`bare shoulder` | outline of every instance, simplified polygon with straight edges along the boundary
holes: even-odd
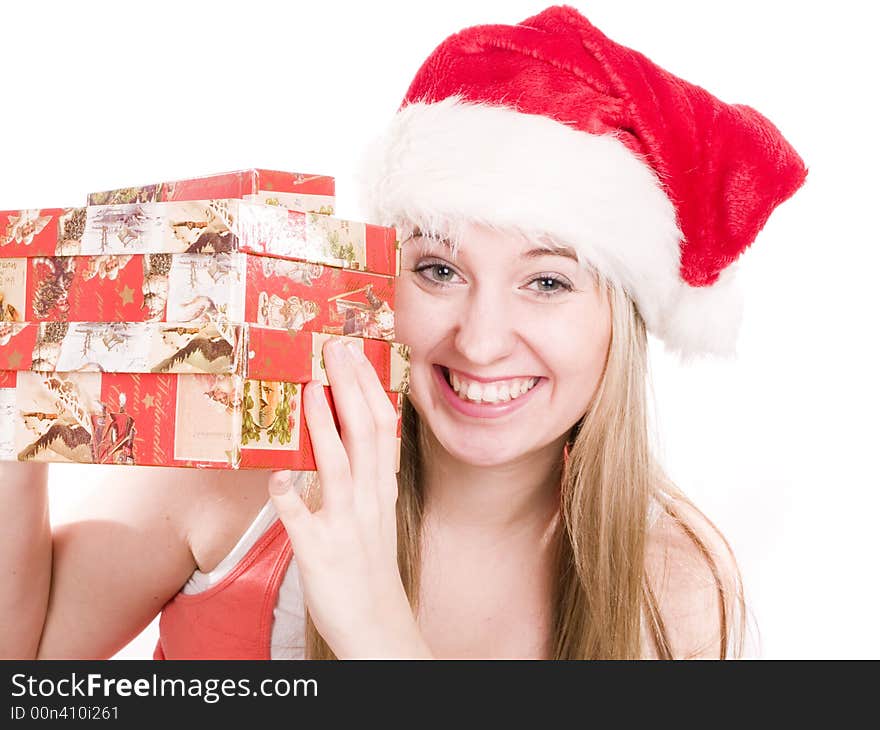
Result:
[[[39,658],[108,658],[136,636],[180,589],[196,568],[210,570],[226,554],[264,503],[266,473],[101,465],[93,468],[93,473],[77,475],[92,482],[53,527],[52,572],[50,599],[37,654]],[[53,474],[62,490],[74,475],[57,469]]]
[[[723,536],[703,514],[683,500],[675,499],[670,503],[677,519],[665,511],[661,512],[649,533],[646,554],[646,571],[668,639],[669,647],[674,658],[721,658],[723,634],[730,637],[733,626],[737,594],[741,592],[739,571],[733,554]],[[657,656],[652,647],[646,654]],[[732,652],[728,644],[727,656]]]
[[[68,521],[106,518],[164,539],[185,546],[197,569],[208,572],[228,553],[268,499],[267,488],[268,472],[251,470],[240,471],[152,467],[102,466],[90,497],[82,502],[87,513],[82,515],[72,510]]]

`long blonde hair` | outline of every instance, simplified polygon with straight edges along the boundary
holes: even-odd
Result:
[[[658,658],[671,659],[683,648],[672,646],[646,566],[651,509],[660,509],[688,536],[712,572],[720,600],[720,658],[742,655],[746,612],[739,572],[733,555],[720,532],[668,478],[650,451],[647,406],[647,349],[645,325],[634,304],[620,287],[596,275],[599,285],[605,287],[611,304],[612,334],[604,374],[586,414],[572,427],[561,474],[560,511],[556,539],[552,634],[552,659],[635,659],[643,656],[646,637]],[[403,398],[402,439],[397,501],[398,561],[401,577],[414,614],[418,613],[424,497],[421,478],[425,439],[422,422],[408,398]],[[704,520],[728,550],[735,574],[734,589],[724,577],[699,528],[675,505],[686,505]],[[306,656],[311,659],[336,659],[334,653],[319,634],[306,609]],[[311,509],[316,509],[317,489],[305,498]]]

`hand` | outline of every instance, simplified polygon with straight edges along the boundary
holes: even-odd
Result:
[[[304,411],[313,449],[323,498],[321,509],[312,513],[293,488],[292,472],[273,472],[268,490],[288,533],[301,576],[305,600],[317,630],[340,659],[367,655],[384,657],[399,652],[424,655],[428,649],[421,639],[401,580],[397,560],[396,508],[397,494],[397,411],[382,387],[375,370],[359,349],[332,338],[324,344],[324,360],[342,435],[337,430],[321,383],[313,380],[304,388]]]

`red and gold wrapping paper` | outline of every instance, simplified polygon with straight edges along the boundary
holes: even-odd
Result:
[[[66,373],[74,372],[235,374],[243,378],[305,382],[314,378],[329,386],[322,356],[323,343],[333,334],[314,332],[300,332],[248,324],[210,321],[199,323],[145,322],[76,322],[0,323],[0,369]],[[409,351],[406,345],[385,340],[343,337],[360,348],[375,370],[384,390],[398,392],[407,391],[409,374]]]
[[[281,328],[391,340],[394,336],[394,278],[325,265],[243,253],[219,254],[194,254],[178,253],[16,258],[0,259],[0,321],[74,321],[107,322],[165,321],[198,323],[221,317],[236,323],[252,323]]]
[[[64,209],[52,208],[0,212],[0,258],[80,255],[93,256],[168,253],[224,253],[243,252],[309,262],[391,276],[399,275],[399,252],[395,229],[341,219],[319,214],[292,211],[282,207],[232,199],[106,205]]]
[[[46,373],[0,370],[0,460],[94,463],[234,469],[242,468],[316,470],[312,445],[302,413],[302,384],[248,380],[235,375],[192,374],[72,373]],[[399,467],[401,394],[386,393],[398,411],[398,463]],[[329,386],[324,390],[338,426],[338,419]]]
[[[87,205],[96,205],[144,202],[159,202],[235,198],[282,206],[291,210],[333,215],[335,205],[335,179],[331,176],[260,169],[253,168],[189,179],[92,193],[88,196]]]

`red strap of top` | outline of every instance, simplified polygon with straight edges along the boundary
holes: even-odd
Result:
[[[271,659],[271,634],[279,588],[292,558],[292,550],[287,532],[279,518],[274,522],[233,569],[222,580],[205,591],[197,594],[179,593],[164,606],[160,620],[160,636],[153,655],[153,659]]]

